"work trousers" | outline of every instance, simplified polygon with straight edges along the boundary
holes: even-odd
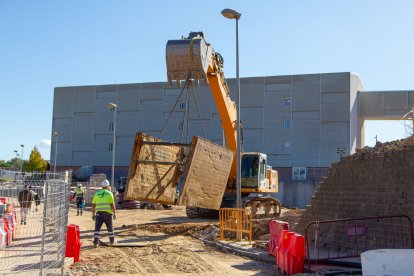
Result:
[[[26,222],[28,216],[29,210],[29,208],[25,208],[21,207],[20,209],[21,219],[22,222]]]
[[[76,197],[76,203],[78,212],[79,211],[82,209],[81,205],[83,201],[83,197]]]
[[[94,235],[94,239],[99,239],[99,233],[104,222],[106,226],[110,240],[113,240],[114,238],[114,233],[112,219],[112,214],[105,212],[98,212],[96,213],[95,226]]]

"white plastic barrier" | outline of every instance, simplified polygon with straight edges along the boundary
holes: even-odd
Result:
[[[376,250],[372,250],[361,253],[362,272],[364,276],[402,276],[400,275],[409,276],[414,276],[414,270],[413,266],[414,262],[414,249],[380,249]]]
[[[2,220],[0,218],[0,250],[5,248],[6,246],[6,242],[7,234],[4,229]]]

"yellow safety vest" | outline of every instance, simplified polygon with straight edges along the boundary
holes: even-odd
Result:
[[[114,198],[112,192],[103,189],[97,192],[96,192],[92,201],[92,204],[96,204],[96,212],[106,212],[112,214],[113,214],[111,206],[111,204],[114,204]]]
[[[84,195],[84,190],[81,188],[76,188],[75,193],[76,197],[83,197]]]

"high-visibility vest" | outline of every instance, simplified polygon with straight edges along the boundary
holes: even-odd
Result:
[[[84,195],[84,190],[82,188],[78,187],[77,189],[76,187],[75,193],[76,197],[83,197]]]
[[[111,206],[111,204],[114,204],[114,198],[112,192],[103,189],[97,192],[96,192],[92,201],[93,202],[91,203],[96,205],[96,212],[106,212],[112,214],[113,214]]]

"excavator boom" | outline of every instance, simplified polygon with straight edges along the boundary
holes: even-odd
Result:
[[[202,79],[209,85],[221,119],[225,135],[227,146],[230,150],[236,152],[237,148],[237,128],[236,124],[237,118],[237,111],[235,103],[230,99],[230,91],[228,87],[222,70],[223,60],[219,54],[215,52],[211,46],[205,40],[202,32],[192,32],[188,37],[180,40],[168,40],[166,48],[166,54],[167,72],[168,82],[172,85],[174,81],[179,87],[182,81],[190,80],[197,83]],[[236,179],[236,158],[234,158],[230,171],[229,179]]]

